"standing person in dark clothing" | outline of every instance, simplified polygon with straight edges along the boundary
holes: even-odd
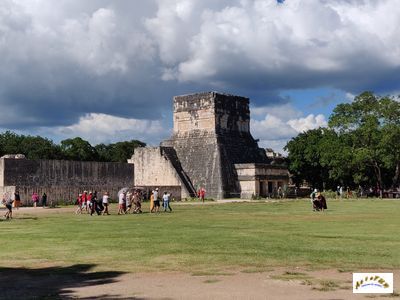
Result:
[[[18,189],[16,192],[15,190],[14,197],[14,207],[18,210],[21,204],[21,200],[20,195]]]
[[[47,206],[47,194],[44,192],[41,199],[42,203],[42,206],[43,208]]]

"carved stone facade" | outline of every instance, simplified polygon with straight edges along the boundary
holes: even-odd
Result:
[[[248,98],[211,92],[174,97],[174,130],[171,138],[162,142],[160,147],[136,149],[131,161],[135,166],[135,185],[146,186],[164,182],[170,185],[173,181],[182,187],[182,197],[193,196],[200,187],[206,188],[207,196],[212,198],[245,197],[262,195],[262,182],[268,179],[276,185],[282,185],[287,184],[289,179],[287,169],[283,167],[272,166],[263,149],[259,148],[257,143],[250,134],[250,114]],[[245,169],[256,170],[249,184],[249,177],[243,178],[237,175]],[[256,174],[265,172],[265,176],[261,178]],[[243,166],[247,164],[252,164],[247,169]]]

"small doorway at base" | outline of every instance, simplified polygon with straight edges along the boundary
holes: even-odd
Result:
[[[272,195],[273,191],[273,182],[269,181],[268,184],[268,194],[269,196]]]
[[[259,195],[262,197],[266,197],[268,196],[267,183],[268,182],[262,181],[259,182],[260,186]]]

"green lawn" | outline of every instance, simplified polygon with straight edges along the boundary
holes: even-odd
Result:
[[[347,270],[367,268],[400,268],[400,201],[380,200],[328,201],[329,210],[325,212],[312,212],[310,202],[303,200],[273,203],[241,203],[202,205],[173,205],[173,213],[130,215],[120,216],[116,215],[104,216],[75,215],[68,209],[63,209],[60,213],[36,214],[31,210],[27,212],[15,211],[15,219],[11,221],[0,221],[0,267],[13,267],[39,268],[47,266],[67,266],[75,264],[95,264],[97,270],[114,270],[131,272],[163,270],[185,271],[194,273],[223,272],[230,269],[255,270],[278,266],[299,266],[331,268]]]

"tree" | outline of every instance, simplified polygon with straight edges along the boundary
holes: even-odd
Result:
[[[340,104],[334,109],[329,121],[329,126],[341,135],[347,135],[351,137],[351,145],[353,153],[350,163],[358,170],[367,173],[369,169],[373,171],[375,181],[381,192],[384,187],[383,173],[387,173],[387,168],[395,166],[399,170],[400,154],[398,149],[399,143],[398,136],[400,123],[399,119],[400,111],[400,104],[390,97],[379,97],[370,92],[364,92],[356,97],[352,103]],[[399,174],[398,170],[392,180],[398,182]]]
[[[130,159],[134,152],[134,149],[138,147],[144,147],[147,145],[141,141],[135,140],[130,141],[118,142],[114,144],[104,145],[106,144],[100,144],[95,146],[96,151],[99,155],[99,159],[102,161],[125,162]]]
[[[0,134],[0,152],[1,156],[5,155],[6,154],[16,154],[21,153],[21,149],[20,145],[23,139],[23,136],[17,135],[17,134],[10,131],[3,132],[5,133]]]
[[[29,159],[56,159],[61,157],[61,151],[59,146],[55,145],[51,140],[37,136],[29,136],[19,135],[9,131],[0,134],[0,156],[7,154],[23,154]]]
[[[285,148],[289,154],[289,168],[297,182],[305,180],[314,186],[333,186],[335,182],[349,186],[362,185],[375,186],[379,188],[382,196],[383,188],[400,186],[400,103],[392,97],[383,97],[377,96],[370,92],[365,92],[355,97],[353,102],[340,104],[335,108],[329,119],[329,127],[324,129],[319,128],[302,133],[288,142]]]
[[[91,146],[89,142],[78,137],[72,139],[68,139],[61,141],[61,150],[63,154],[64,158],[69,160],[86,161],[94,161],[98,159],[98,155],[95,148]]]
[[[323,189],[329,179],[329,174],[326,168],[321,165],[321,142],[324,138],[324,129],[319,128],[301,133],[296,137],[289,141],[285,147],[285,150],[289,153],[288,157],[289,163],[289,170],[293,175],[293,179],[296,184],[301,184],[305,180],[313,187]]]

